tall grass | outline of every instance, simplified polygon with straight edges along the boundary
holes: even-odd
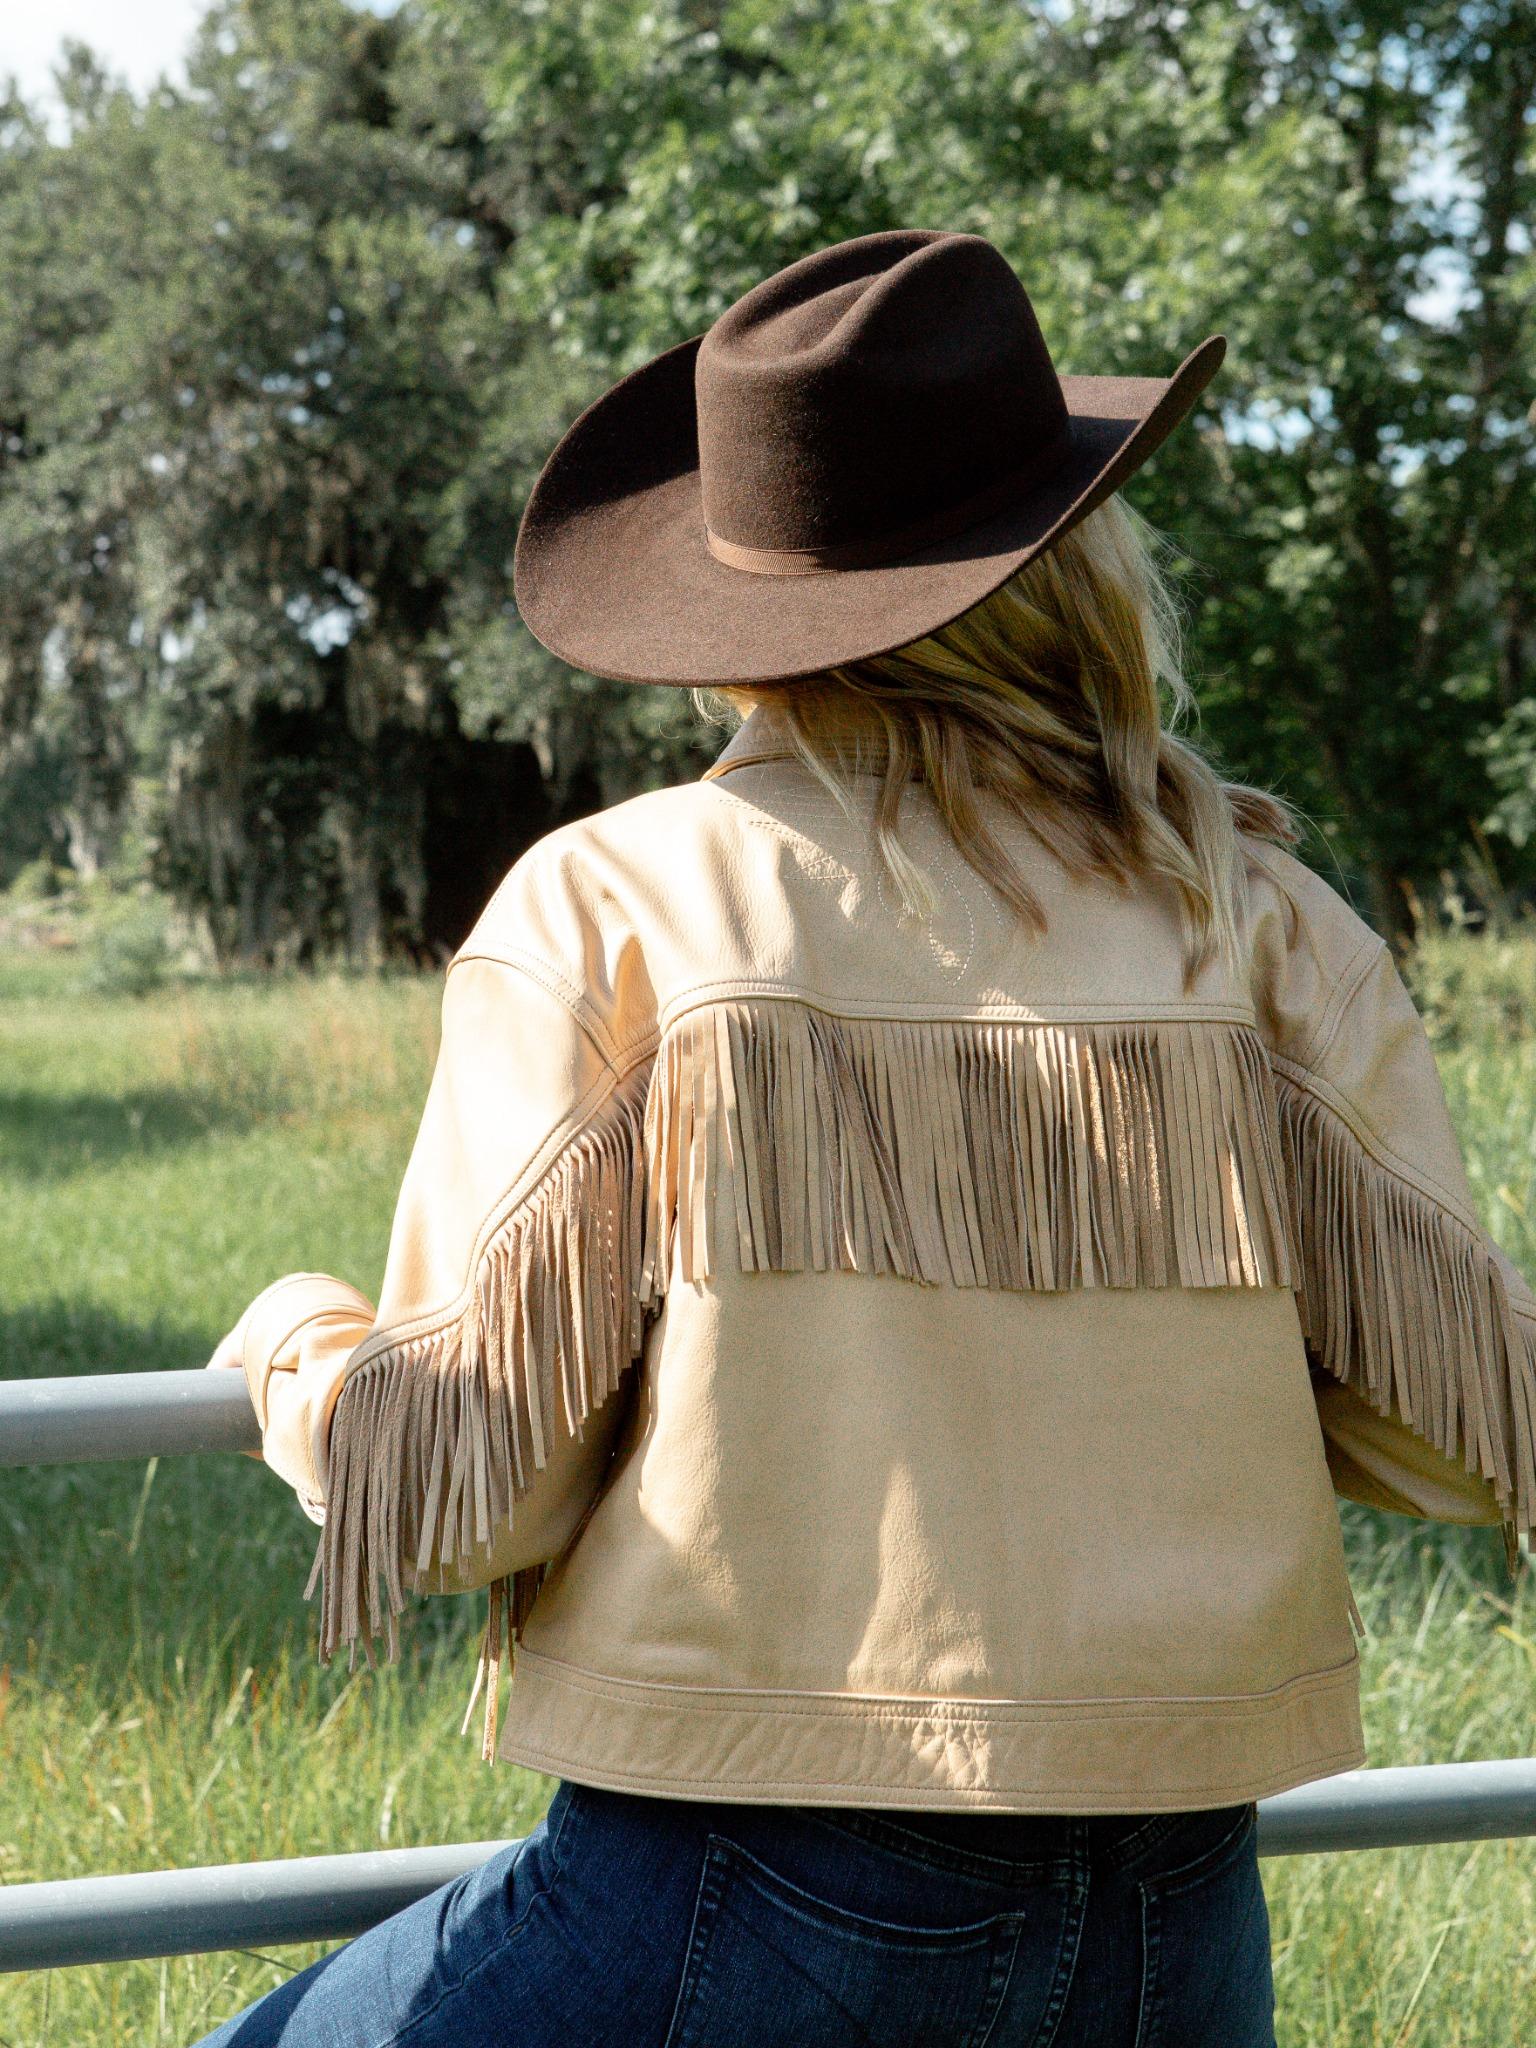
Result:
[[[479,1602],[434,1599],[414,1607],[401,1664],[376,1674],[318,1667],[302,1591],[316,1535],[279,1482],[249,1459],[193,1459],[10,1474],[0,1477],[0,1882],[520,1834],[534,1824],[554,1784],[516,1768],[487,1772],[459,1732]],[[196,1367],[256,1289],[283,1270],[315,1265],[376,1288],[395,1193],[420,1109],[436,1036],[438,981],[301,981],[270,987],[171,988],[137,999],[80,993],[67,967],[31,958],[0,976],[0,1372],[7,1376]],[[1279,1861],[1266,1865],[1284,2048],[1506,2048],[1526,2038],[1536,2001],[1536,1847],[1496,1844]],[[1363,1695],[1373,1763],[1536,1754],[1536,1599],[1507,1582],[1494,1533],[1442,1529],[1345,1508],[1346,1545],[1368,1628]],[[1536,941],[1451,938],[1425,947],[1415,968],[1483,1213],[1512,1255],[1536,1274]],[[186,2043],[319,1951],[288,1949],[0,1978],[0,2048]]]
[[[479,1617],[476,1601],[429,1601],[415,1608],[405,1663],[381,1677],[317,1665],[303,1589],[316,1534],[280,1483],[251,1459],[213,1458],[0,1474],[0,1881],[522,1834],[537,1820],[553,1785],[526,1772],[483,1769],[459,1731]],[[69,966],[28,957],[9,1000],[0,966],[0,1364],[5,1377],[198,1367],[255,1290],[282,1271],[315,1265],[377,1287],[393,1202],[424,1094],[437,1033],[437,981],[313,981],[270,987],[171,988],[138,1000],[89,995]],[[100,2045],[186,2042],[310,1957],[286,1949],[273,1960],[228,1955],[0,1979],[0,2042]]]

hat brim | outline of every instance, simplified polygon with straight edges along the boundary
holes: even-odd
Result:
[[[702,336],[679,344],[619,381],[574,421],[545,465],[526,506],[514,556],[514,595],[522,619],[545,646],[573,667],[615,680],[679,686],[795,679],[891,650],[939,629],[988,595],[1101,503],[1144,463],[1191,408],[1225,357],[1224,335],[1202,341],[1169,377],[1061,376],[1070,419],[1071,453],[1056,474],[972,527],[888,564],[780,577],[728,567],[710,552],[704,536],[694,406],[694,360]]]

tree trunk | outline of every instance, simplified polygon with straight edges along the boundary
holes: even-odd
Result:
[[[346,957],[351,966],[367,971],[375,971],[383,964],[384,940],[378,827],[367,792],[360,796],[350,791],[337,796],[336,809],[338,853],[345,926]]]

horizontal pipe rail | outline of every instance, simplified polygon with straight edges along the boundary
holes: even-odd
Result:
[[[260,1449],[261,1437],[242,1372],[223,1369],[133,1373],[24,1380],[0,1380],[0,1468]]]
[[[484,1842],[0,1887],[0,1972],[351,1937],[466,1871],[505,1845]],[[0,1382],[0,1467],[256,1450],[261,1439],[242,1375],[233,1371],[142,1373]],[[1358,1771],[1327,1778],[1259,1803],[1259,1852],[1266,1856],[1408,1846],[1536,1835],[1536,1760],[1514,1760]]]
[[[31,1970],[179,1954],[335,1940],[353,1936],[474,1867],[506,1844],[478,1842],[419,1849],[375,1852],[0,1887],[0,1971]],[[1259,1802],[1259,1852],[1268,1856],[1468,1841],[1536,1834],[1536,1759],[1354,1771]]]
[[[1536,1835],[1536,1758],[1356,1770],[1328,1777],[1259,1803],[1259,1853],[1264,1856],[1420,1846]]]
[[[492,1841],[15,1885],[0,1887],[0,1973],[74,1965],[339,1939],[355,1935],[471,1869],[505,1845]]]

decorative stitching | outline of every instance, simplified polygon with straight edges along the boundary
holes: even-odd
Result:
[[[892,1003],[886,998],[841,994],[834,1000],[805,983],[737,975],[696,983],[667,1001],[660,1012],[659,1033],[664,1036],[685,1014],[724,1001],[762,999],[797,1004],[829,1017],[872,1022],[1016,1023],[1023,1026],[1081,1023],[1134,1023],[1151,1019],[1197,1023],[1230,1023],[1255,1029],[1253,1006],[1234,1002],[1192,1004],[1187,1001],[1142,998],[1133,1003],[1080,1001],[1042,1004],[1002,1000],[963,1005],[941,1002]]]
[[[1332,997],[1310,1036],[1295,1056],[1298,1061],[1310,1067],[1321,1064],[1338,1034],[1347,1011],[1370,970],[1388,949],[1377,935],[1371,933],[1366,936],[1339,975]]]
[[[1212,1708],[1224,1715],[1236,1707],[1258,1714],[1273,1712],[1291,1699],[1334,1686],[1359,1667],[1356,1651],[1336,1665],[1305,1673],[1260,1692],[1232,1695],[1130,1696],[1124,1703],[1099,1697],[1042,1700],[973,1696],[925,1699],[896,1695],[838,1693],[789,1688],[711,1687],[707,1689],[664,1680],[636,1680],[590,1670],[523,1644],[518,1657],[532,1668],[543,1664],[559,1674],[556,1682],[600,1697],[614,1692],[678,1694],[686,1697],[661,1701],[667,1711],[726,1712],[749,1702],[752,1713],[918,1721],[939,1720],[994,1728],[999,1720],[1040,1721],[1098,1719],[1110,1721],[1169,1718],[1170,1708]],[[1154,1706],[1158,1711],[1146,1715],[1134,1710]],[[808,1707],[792,1704],[801,1700],[816,1702]]]
[[[1455,1194],[1398,1154],[1355,1105],[1325,1078],[1272,1051],[1267,1058],[1278,1079],[1315,1098],[1346,1124],[1360,1145],[1381,1168],[1433,1200],[1464,1227],[1481,1237],[1483,1228],[1475,1213],[1466,1209]]]
[[[536,984],[571,1012],[574,1020],[592,1042],[594,1049],[609,1067],[613,1067],[616,1043],[603,1020],[586,1000],[582,992],[555,968],[540,957],[515,946],[493,947],[481,944],[472,947],[467,943],[449,964],[447,975],[460,965],[475,961],[508,967]]]
[[[590,1758],[510,1737],[510,1723],[500,1751],[506,1758],[558,1776],[574,1768],[587,1783],[640,1792],[677,1787],[723,1787],[720,1774],[628,1773],[604,1767],[596,1774]],[[887,1797],[891,1804],[910,1807],[924,1788],[919,1784],[834,1783],[823,1774],[803,1779],[750,1780],[750,1794],[758,1803],[779,1792],[797,1795],[818,1787],[823,1805],[828,1792],[841,1789],[857,1795],[857,1803],[867,1806]],[[1125,1813],[1125,1792],[1105,1794],[1092,1785],[1079,1785],[1054,1777],[1046,1784],[997,1780],[988,1786],[988,1796],[1070,1799],[1082,1814]],[[1207,1796],[1224,1803],[1240,1798],[1269,1796],[1277,1782],[1296,1783],[1294,1775],[1272,1771],[1252,1781],[1181,1784],[1180,1795],[1198,1802]],[[1308,1754],[1307,1780],[1363,1764],[1364,1751],[1358,1741],[1333,1753]],[[953,1794],[962,1788],[944,1787],[942,1810],[957,1811]],[[962,1810],[999,1810],[985,1800],[977,1800]],[[710,1797],[730,1797],[729,1788],[715,1790]]]

